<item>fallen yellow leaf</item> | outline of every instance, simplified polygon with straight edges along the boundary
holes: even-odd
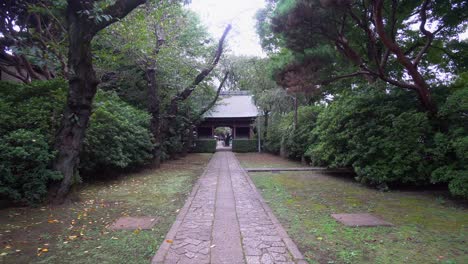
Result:
[[[67,237],[70,239],[68,240],[74,240],[78,237],[75,235]]]
[[[51,220],[48,220],[48,223],[59,223],[59,220],[55,219]]]
[[[166,242],[172,244],[173,242],[173,240],[167,239]]]
[[[42,252],[46,252],[50,251],[46,248],[45,248],[40,251]]]

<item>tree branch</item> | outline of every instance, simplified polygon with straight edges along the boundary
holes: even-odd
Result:
[[[430,3],[430,0],[425,0],[421,8],[420,14],[421,22],[419,28],[421,32],[425,35],[426,39],[425,45],[424,46],[420,51],[413,62],[413,66],[417,67],[423,56],[426,53],[430,46],[434,38],[434,34],[426,29],[425,27],[427,20],[427,9]]]
[[[177,111],[178,103],[179,101],[183,101],[187,99],[199,84],[203,81],[205,77],[207,77],[218,63],[222,54],[224,46],[224,42],[228,34],[231,29],[231,25],[228,25],[219,41],[217,49],[214,57],[210,65],[202,70],[195,78],[193,82],[187,87],[182,91],[177,94],[171,101],[169,111],[169,115],[175,115]]]
[[[0,72],[4,72],[11,76],[20,80],[25,84],[30,83],[29,79],[18,74],[13,71],[9,70],[8,68],[3,65],[0,65]]]
[[[224,77],[219,85],[215,96],[211,102],[204,108],[200,111],[196,118],[197,120],[199,119],[209,110],[215,105],[219,97],[221,90],[229,75],[229,71],[227,71],[224,76]]]
[[[108,20],[103,19],[102,22],[98,23],[93,27],[93,31],[96,33],[113,23],[124,17],[134,9],[140,5],[144,3],[148,0],[116,0],[116,2],[112,5],[105,9],[103,13],[112,17]]]
[[[339,80],[358,76],[363,75],[367,75],[370,73],[368,72],[362,71],[358,71],[353,73],[337,76],[333,77],[332,78],[320,81],[316,84],[320,85],[326,85]]]

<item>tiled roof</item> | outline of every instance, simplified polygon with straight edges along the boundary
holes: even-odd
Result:
[[[241,91],[235,92],[225,92],[221,93],[217,103],[213,108],[204,115],[205,118],[231,118],[254,117],[258,117],[258,111],[253,101],[252,95],[247,92]]]

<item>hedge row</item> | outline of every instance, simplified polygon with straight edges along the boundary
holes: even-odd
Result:
[[[232,151],[235,152],[245,153],[246,152],[257,152],[258,148],[258,142],[257,140],[243,139],[233,139],[232,144]]]
[[[192,152],[197,153],[214,153],[216,150],[217,141],[213,139],[206,139],[204,140],[197,140],[194,142],[194,146],[192,150]]]

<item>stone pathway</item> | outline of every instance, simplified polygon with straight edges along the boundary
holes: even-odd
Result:
[[[235,264],[239,263],[256,264],[279,263],[306,263],[303,257],[262,198],[246,172],[240,165],[234,154],[229,151],[222,151],[214,154],[205,171],[193,189],[187,201],[152,261],[158,264],[182,263],[200,264],[207,263],[220,264],[224,263]]]

